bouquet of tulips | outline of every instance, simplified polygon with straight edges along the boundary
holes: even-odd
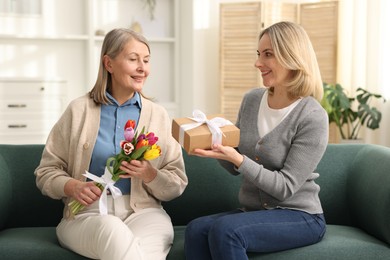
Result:
[[[136,124],[134,120],[128,120],[124,128],[124,136],[125,140],[122,140],[120,144],[121,148],[121,152],[114,156],[107,159],[106,164],[106,170],[108,170],[111,175],[111,179],[114,183],[120,178],[119,176],[126,173],[120,170],[120,166],[122,161],[139,160],[153,160],[161,155],[161,148],[157,145],[158,137],[152,132],[145,133],[145,128],[142,129],[140,133],[136,132],[135,131]],[[69,206],[71,215],[75,215],[81,210],[86,207],[76,200],[72,200],[68,205]],[[95,182],[95,185],[103,191],[105,188],[105,183]],[[107,188],[115,188],[111,186]]]

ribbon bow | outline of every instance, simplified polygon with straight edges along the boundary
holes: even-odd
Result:
[[[122,195],[121,190],[115,186],[114,187],[115,181],[112,180],[112,175],[107,167],[106,166],[103,176],[99,177],[86,171],[87,172],[83,175],[92,180],[103,185],[104,188],[102,192],[101,196],[99,200],[99,210],[101,215],[107,215],[108,212],[107,207],[107,190],[109,189],[114,199]]]
[[[182,145],[184,138],[184,132],[191,129],[195,128],[203,124],[207,124],[208,127],[212,135],[212,144],[222,144],[222,136],[225,136],[224,135],[220,128],[221,127],[228,125],[233,125],[230,121],[225,119],[221,117],[215,117],[209,120],[203,112],[199,110],[194,110],[193,113],[193,117],[188,117],[192,120],[196,122],[196,123],[183,124],[180,128],[179,139],[179,141]]]

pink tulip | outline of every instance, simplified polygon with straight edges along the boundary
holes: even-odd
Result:
[[[158,141],[158,137],[156,136],[155,135],[153,132],[149,132],[146,136],[146,138],[149,142],[149,145],[153,145]]]
[[[135,133],[134,129],[135,128],[129,127],[125,129],[124,134],[125,140],[129,142],[132,142],[135,135]]]

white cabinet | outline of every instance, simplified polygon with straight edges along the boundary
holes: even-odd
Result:
[[[129,28],[134,22],[138,22],[142,27],[143,33],[150,42],[151,48],[151,72],[144,89],[144,93],[166,107],[171,116],[176,116],[180,110],[179,95],[179,87],[180,67],[178,63],[179,49],[179,0],[157,0],[152,21],[144,0],[35,0],[38,6],[31,7],[33,11],[30,15],[27,9],[21,13],[7,12],[10,8],[0,8],[0,77],[9,81],[22,78],[49,79],[61,79],[67,82],[63,90],[64,100],[64,107],[71,100],[88,92],[96,81],[101,46],[103,39],[102,35],[97,34],[98,31],[106,33],[112,29],[120,27]],[[0,93],[0,99],[4,100],[8,90]],[[31,118],[32,121],[37,122],[42,119]],[[1,128],[5,119],[1,118]],[[13,0],[13,2],[19,2],[24,0]],[[20,101],[17,97],[15,102]]]
[[[66,90],[66,82],[61,80],[50,80],[13,78],[15,79],[0,79],[0,143],[16,144],[21,143],[25,144],[44,143],[50,130],[63,111],[65,104],[65,99],[64,90]]]

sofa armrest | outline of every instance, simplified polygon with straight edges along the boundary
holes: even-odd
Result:
[[[390,227],[389,223],[390,217],[390,148],[377,145],[365,145],[356,155],[356,156],[348,176],[347,187],[347,198],[353,220],[356,225],[364,230],[368,233],[390,244]]]
[[[0,230],[2,230],[6,225],[6,219],[7,221],[10,205],[10,203],[12,199],[11,197],[12,191],[11,180],[9,174],[9,169],[6,161],[2,155],[3,150],[0,150]]]

